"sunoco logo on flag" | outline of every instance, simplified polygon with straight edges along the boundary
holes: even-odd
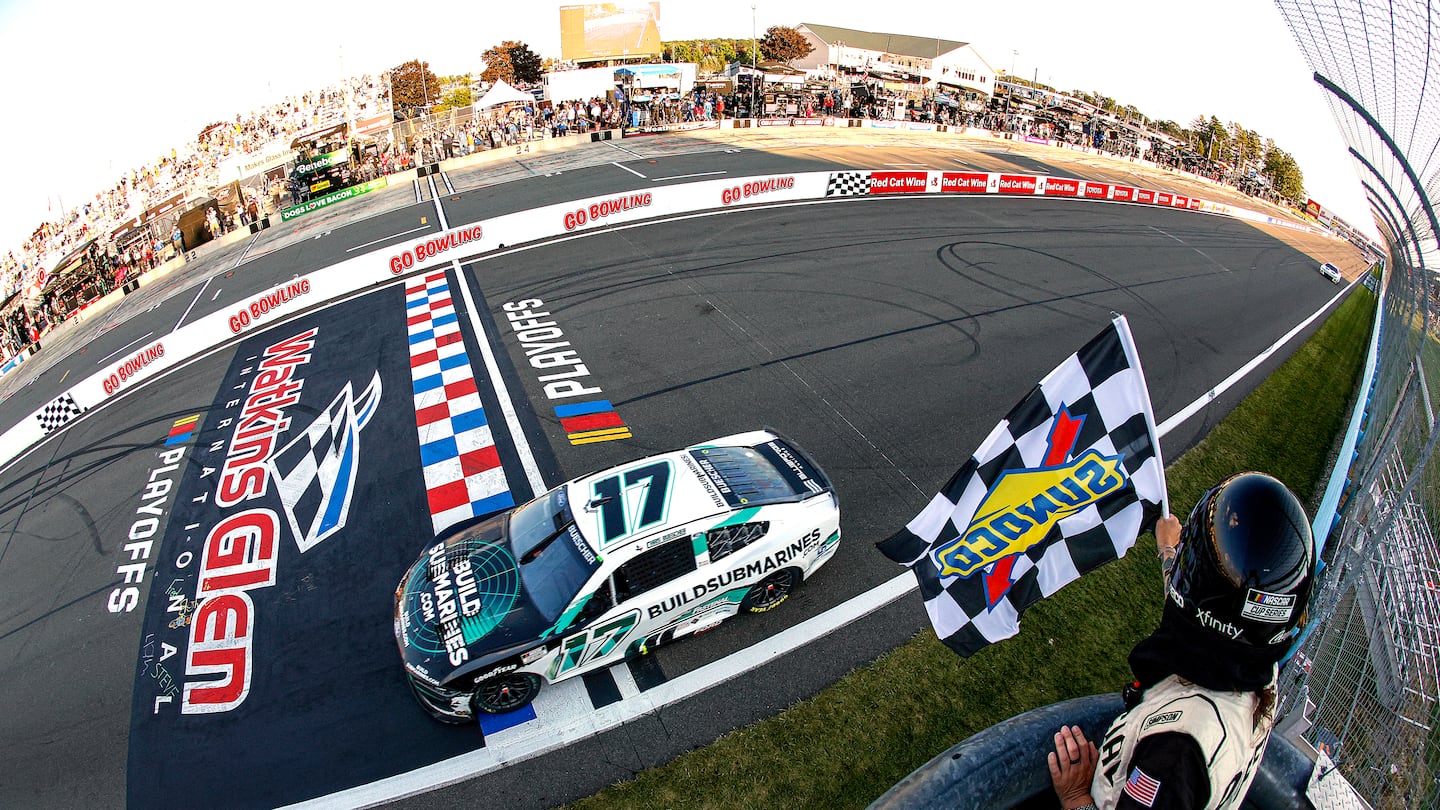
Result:
[[[1060,519],[1071,516],[1125,485],[1127,481],[1118,456],[1104,457],[1092,449],[1079,458],[1059,466],[1028,470],[1007,471],[987,494],[967,532],[949,543],[942,543],[934,554],[941,576],[970,577],[980,568],[1017,553],[1023,552],[1042,541]]]
[[[938,495],[908,525],[878,546],[889,558],[913,568],[936,634],[956,652],[965,655],[1018,632],[1020,612],[1086,572],[1125,554],[1143,527],[1154,524],[1165,498],[1163,471],[1146,384],[1125,319],[1117,316],[1109,328],[1064,361],[1014,407]]]

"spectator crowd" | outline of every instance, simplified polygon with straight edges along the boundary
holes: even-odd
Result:
[[[21,246],[0,258],[0,347],[5,358],[19,351],[80,306],[184,251],[181,242],[148,232],[117,246],[109,240],[116,229],[151,207],[175,197],[211,192],[219,186],[222,164],[233,157],[263,153],[281,143],[286,149],[297,135],[337,122],[390,116],[391,102],[384,79],[366,75],[314,92],[308,92],[205,128],[196,140],[120,177],[116,182],[54,220],[42,223]],[[525,102],[468,113],[434,113],[398,123],[345,171],[344,183],[357,182],[431,162],[487,150],[518,147],[530,141],[625,126],[650,126],[712,121],[738,116],[845,117],[904,120],[984,129],[1018,138],[1040,138],[1059,145],[1085,146],[1124,156],[1140,157],[1134,134],[1084,124],[1075,119],[1018,112],[992,98],[989,107],[933,92],[911,99],[878,83],[846,80],[765,87],[769,98],[743,82],[727,91],[699,87],[684,95],[675,92],[547,103]],[[204,226],[212,238],[311,195],[303,183],[271,177],[241,188],[242,197],[222,215],[209,211]],[[1233,177],[1220,165],[1158,142],[1146,156],[1160,165],[1235,184],[1242,192],[1276,201],[1276,195],[1262,183]],[[85,245],[87,278],[62,281],[48,275],[58,261]]]
[[[16,249],[9,249],[0,260],[0,348],[7,358],[69,314],[50,274],[56,263],[93,239],[105,243],[113,231],[149,208],[182,193],[208,192],[220,184],[220,164],[233,156],[260,152],[273,142],[284,141],[327,122],[387,114],[390,108],[388,90],[379,78],[366,75],[320,91],[298,95],[227,122],[212,123],[193,143],[172,150],[152,163],[126,172],[115,183],[50,221],[44,222]],[[102,295],[122,283],[125,274],[155,267],[175,250],[166,239],[145,239],[123,248],[111,245],[97,250],[89,262],[97,281],[84,291]],[[207,228],[213,236],[258,216],[257,197],[244,200],[230,221],[207,217]]]

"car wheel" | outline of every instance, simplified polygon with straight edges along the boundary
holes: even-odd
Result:
[[[774,609],[788,598],[796,583],[795,570],[786,568],[775,573],[753,586],[746,594],[741,603],[741,608],[750,613],[762,613]]]
[[[542,685],[541,677],[530,673],[512,672],[485,680],[477,685],[471,699],[472,706],[476,713],[501,714],[518,710],[531,702],[538,693]]]

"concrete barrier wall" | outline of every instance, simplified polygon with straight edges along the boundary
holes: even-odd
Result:
[[[572,200],[463,225],[401,245],[358,255],[260,292],[228,310],[210,314],[113,359],[106,365],[0,435],[0,464],[6,464],[84,411],[100,406],[204,351],[273,325],[297,313],[368,287],[507,247],[661,217],[773,203],[836,198],[941,194],[1042,197],[1165,207],[1226,216],[1317,233],[1328,233],[1255,211],[1163,191],[1072,178],[991,172],[908,170],[846,170],[724,178]],[[455,160],[485,160],[486,152]]]

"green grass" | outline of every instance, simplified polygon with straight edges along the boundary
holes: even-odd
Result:
[[[1131,676],[1125,659],[1132,645],[1157,625],[1161,602],[1160,574],[1148,534],[1126,558],[1096,571],[1025,612],[1020,635],[963,660],[942,646],[929,630],[808,700],[573,805],[584,809],[772,806],[828,808],[863,807],[932,756],[976,732],[1020,712],[1076,696],[1115,691]],[[1251,468],[1270,472],[1288,483],[1307,504],[1314,500],[1360,371],[1375,298],[1362,288],[1351,295],[1321,329],[1200,443],[1166,468],[1173,510],[1182,517],[1208,486],[1228,473]]]

